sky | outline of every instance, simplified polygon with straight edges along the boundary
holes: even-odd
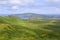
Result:
[[[0,14],[15,14],[28,13],[32,13],[45,14],[60,14],[60,0],[0,0]]]

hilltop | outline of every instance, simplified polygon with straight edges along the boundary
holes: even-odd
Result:
[[[43,14],[31,13],[25,13],[21,14],[14,14],[12,15],[20,18],[25,19],[37,18],[53,18],[60,19],[60,15],[56,15],[50,14],[51,15],[47,14]]]

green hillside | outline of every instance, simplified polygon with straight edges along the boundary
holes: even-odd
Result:
[[[50,18],[49,19],[37,18],[27,20],[23,20],[14,16],[4,16],[6,17],[0,16],[0,40],[60,40],[60,20],[58,20]]]

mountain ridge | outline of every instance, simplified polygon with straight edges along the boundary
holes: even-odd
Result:
[[[60,18],[60,15],[50,15],[42,14],[30,13],[26,13],[22,14],[14,14],[12,15],[20,18],[25,19],[37,18]]]

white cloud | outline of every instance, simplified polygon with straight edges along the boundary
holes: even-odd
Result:
[[[19,0],[8,0],[8,3],[13,4],[20,4],[22,2]]]
[[[34,3],[36,1],[32,0],[8,0],[9,5],[10,4],[17,5],[26,5],[30,3]]]
[[[0,1],[0,4],[7,4],[7,1]]]
[[[44,0],[47,2],[60,2],[60,0]]]
[[[11,5],[12,6],[11,9],[17,9],[19,5],[24,5],[22,6],[33,4],[37,1],[35,0],[2,0],[4,1],[0,1],[0,5],[5,4]]]
[[[4,1],[0,1],[0,4],[6,4],[17,5],[27,5],[33,3],[37,2],[35,1],[37,0],[2,0]]]
[[[47,8],[43,9],[46,13],[60,13],[60,8],[54,7],[45,7]]]
[[[18,6],[12,6],[11,9],[18,9]]]

